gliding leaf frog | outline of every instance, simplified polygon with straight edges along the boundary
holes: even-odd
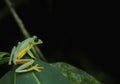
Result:
[[[19,42],[17,46],[14,46],[11,52],[10,59],[9,60],[9,64],[10,66],[12,61],[15,65],[21,64],[23,64],[19,66],[15,71],[15,72],[19,73],[26,72],[34,70],[39,72],[43,69],[45,68],[43,67],[42,67],[37,64],[33,66],[31,65],[34,63],[34,59],[35,57],[30,50],[34,45],[41,44],[43,43],[42,40],[38,39],[37,36],[33,36],[33,37],[28,38],[25,40],[21,42]],[[32,59],[21,59],[24,57],[27,52],[28,54],[31,58],[34,58]]]

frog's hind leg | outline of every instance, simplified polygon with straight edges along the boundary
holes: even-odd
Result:
[[[15,72],[17,72],[17,73],[22,73],[22,72],[29,72],[29,71],[35,70],[39,72],[41,71],[41,69],[43,69],[43,67],[39,67],[39,65],[37,64],[33,66],[31,66],[34,63],[34,60],[31,59],[28,59],[28,60],[31,60],[30,61],[20,66],[20,67],[17,68]],[[22,59],[21,60],[22,61]],[[27,60],[27,59],[26,60]]]

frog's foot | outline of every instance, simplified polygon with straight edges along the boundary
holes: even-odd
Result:
[[[32,66],[33,70],[40,72],[42,72],[40,71],[44,69],[45,68],[38,65],[40,64],[36,64],[35,66]]]

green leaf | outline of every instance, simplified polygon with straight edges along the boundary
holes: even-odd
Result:
[[[40,64],[38,65],[44,66],[45,69],[40,72],[33,71],[25,73],[15,73],[16,66],[15,68],[15,66],[7,73],[0,79],[0,84],[72,84],[71,82],[58,71],[47,63],[44,62],[39,60],[35,60],[35,64]]]
[[[9,54],[6,52],[0,52],[0,60],[5,56]]]
[[[0,52],[0,65],[1,65],[9,61],[9,57],[4,57],[7,55],[9,55],[9,53],[5,52]]]
[[[55,63],[49,64],[51,65],[59,71],[67,78],[73,83],[71,84],[102,84],[98,81],[93,77],[84,71],[76,68],[76,67],[73,66],[66,63],[60,62]]]
[[[0,65],[1,65],[9,61],[9,57],[4,57],[6,58],[2,58],[0,61]]]

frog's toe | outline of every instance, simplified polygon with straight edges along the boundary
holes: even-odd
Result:
[[[41,72],[42,69],[43,71],[44,67],[39,66],[39,64],[35,64],[37,65],[33,66],[34,70],[35,70],[39,72]]]

